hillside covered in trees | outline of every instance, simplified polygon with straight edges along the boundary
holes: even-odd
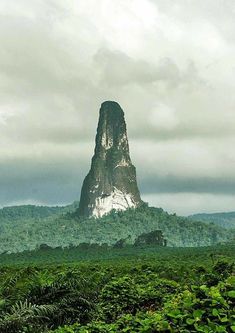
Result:
[[[223,212],[219,213],[213,213],[205,214],[207,213],[195,214],[188,217],[193,220],[200,221],[207,223],[214,223],[214,224],[224,228],[231,229],[235,229],[235,212]]]
[[[92,218],[86,219],[77,217],[77,202],[71,205],[63,207],[46,207],[26,206],[10,207],[0,210],[0,253],[7,252],[16,252],[38,248],[42,243],[52,247],[61,247],[76,246],[82,243],[91,243],[113,245],[122,239],[127,244],[134,244],[136,240],[140,235],[157,230],[161,230],[168,246],[188,247],[189,246],[208,246],[223,242],[226,242],[234,238],[234,232],[211,224],[206,224],[202,222],[194,222],[186,218],[176,216],[175,214],[170,215],[161,208],[148,207],[146,203],[141,207],[137,209],[130,209],[126,211],[113,212],[99,219]]]

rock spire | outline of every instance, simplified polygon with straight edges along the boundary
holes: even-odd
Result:
[[[79,207],[79,215],[89,217],[100,217],[108,213],[112,210],[125,210],[129,208],[135,208],[142,203],[137,185],[136,176],[136,170],[131,161],[129,153],[129,148],[124,113],[119,104],[112,101],[107,101],[101,104],[96,140],[95,152],[92,159],[91,168],[83,183]]]

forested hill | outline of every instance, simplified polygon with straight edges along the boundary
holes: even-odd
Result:
[[[231,229],[235,229],[235,212],[223,212],[221,213],[213,213],[207,214],[203,213],[199,214],[196,214],[189,216],[190,219],[198,221],[201,221],[205,223],[214,223],[214,224],[224,228]]]
[[[78,202],[74,202],[73,204],[65,206],[52,206],[54,207],[47,206],[25,205],[13,206],[5,207],[1,209],[0,210],[0,224],[5,221],[7,222],[20,221],[24,222],[25,220],[34,219],[40,219],[47,218],[51,216],[60,215],[64,213],[71,212],[75,210],[78,206]]]
[[[83,219],[79,218],[76,212],[77,203],[70,206],[49,209],[43,208],[22,208],[25,212],[25,216],[22,212],[22,218],[18,218],[0,219],[0,253],[5,252],[17,252],[36,249],[42,244],[46,244],[52,247],[67,247],[72,245],[76,246],[82,243],[92,243],[113,245],[121,239],[127,244],[133,244],[140,235],[156,230],[162,230],[164,236],[167,240],[168,246],[208,246],[223,242],[227,242],[234,238],[233,232],[227,230],[216,226],[212,224],[206,224],[202,222],[195,222],[186,218],[176,216],[175,213],[171,215],[159,208],[155,208],[144,205],[137,209],[130,209],[126,211],[113,212],[99,219],[92,218],[88,219]],[[34,217],[32,210],[38,213]],[[20,207],[17,207],[16,211],[20,212]],[[38,211],[46,209],[44,213]],[[29,209],[30,213],[26,213]]]

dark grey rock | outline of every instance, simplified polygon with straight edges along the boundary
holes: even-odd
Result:
[[[136,170],[131,161],[129,153],[129,148],[124,113],[118,103],[111,101],[107,101],[101,104],[96,140],[95,152],[92,159],[91,168],[83,183],[81,194],[79,209],[79,215],[91,217],[91,216],[100,217],[108,213],[112,210],[125,210],[129,208],[136,208],[142,203],[137,185],[136,176]]]

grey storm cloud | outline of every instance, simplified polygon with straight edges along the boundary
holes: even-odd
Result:
[[[100,70],[101,76],[101,81],[103,84],[120,86],[132,84],[139,85],[141,86],[145,84],[153,84],[159,81],[166,82],[169,86],[173,85],[174,86],[180,84],[185,74],[181,75],[180,71],[176,64],[172,60],[167,58],[160,61],[157,65],[149,63],[141,59],[139,60],[134,59],[123,53],[119,51],[114,52],[106,49],[101,49],[94,55],[94,60]]]
[[[34,202],[47,204],[66,203],[78,199],[83,178],[88,170],[92,154],[100,104],[105,100],[117,100],[125,111],[133,161],[136,166],[142,195],[153,204],[182,213],[206,209],[205,199],[209,209],[235,209],[233,205],[235,176],[235,94],[234,64],[235,52],[235,3],[231,0],[186,1],[154,0],[117,1],[99,0],[99,8],[95,0],[78,1],[72,0],[41,0],[37,1],[21,0],[14,2],[2,0],[0,6],[0,205]]]
[[[231,180],[226,178],[225,179],[221,178],[220,179],[216,178],[189,178],[190,179],[184,178],[178,178],[170,176],[166,177],[157,177],[156,176],[152,177],[143,179],[140,183],[141,190],[145,193],[186,193],[184,192],[191,193],[200,193],[223,194],[223,195],[228,194],[235,195],[235,180]]]

